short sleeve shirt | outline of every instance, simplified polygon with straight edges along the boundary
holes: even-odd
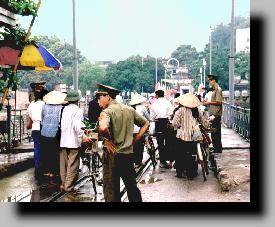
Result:
[[[31,103],[28,108],[28,114],[32,121],[33,121],[32,126],[32,130],[40,131],[40,126],[42,115],[42,109],[45,104],[43,101],[39,100],[35,102],[31,102]]]
[[[136,112],[134,108],[119,103],[113,100],[108,107],[101,112],[106,114],[106,117],[104,119],[105,123],[108,127],[116,145],[117,145],[117,152],[127,154],[133,153],[133,144],[132,146],[133,138],[133,134],[134,124],[140,127],[146,124],[147,120],[142,116]],[[101,118],[99,124],[103,123]]]
[[[222,90],[217,83],[214,88],[214,91],[212,92],[211,99],[212,103],[214,101],[216,101],[222,102]],[[222,104],[220,105],[210,105],[209,110],[209,114],[211,115],[218,116],[222,116]]]

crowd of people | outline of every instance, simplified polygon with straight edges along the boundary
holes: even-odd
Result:
[[[211,133],[213,152],[222,153],[221,134],[222,92],[218,84],[218,77],[209,74],[208,79],[212,91],[207,93],[204,87],[200,86],[196,94],[187,93],[183,95],[175,94],[173,100],[166,100],[164,90],[155,90],[155,98],[149,100],[138,94],[133,95],[127,105],[123,104],[123,100],[117,98],[120,91],[112,87],[97,83],[97,90],[94,98],[89,104],[88,116],[90,123],[94,125],[98,122],[98,130],[103,142],[103,189],[105,202],[120,202],[120,178],[122,178],[126,188],[129,202],[142,202],[141,193],[137,186],[135,168],[139,168],[142,164],[145,141],[144,137],[145,133],[155,134],[159,152],[159,168],[176,168],[176,177],[181,178],[186,177],[190,180],[197,176],[198,166],[196,155],[197,151],[197,144],[201,143],[203,139],[198,126],[203,124],[204,119],[216,129]],[[78,107],[79,95],[77,91],[69,91],[65,94],[55,91],[50,92],[36,91],[35,96],[35,101],[31,103],[28,110],[34,145],[35,173],[38,179],[48,179],[60,185],[61,191],[73,191],[78,176],[80,159],[80,149],[83,144],[88,144],[92,142],[91,138],[86,136],[82,128],[82,122],[84,118],[82,110]]]

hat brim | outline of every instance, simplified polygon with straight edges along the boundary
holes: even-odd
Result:
[[[201,105],[202,104],[196,96],[190,93],[186,93],[188,94],[185,94],[177,98],[177,101],[183,106],[190,108],[195,108]]]
[[[96,93],[96,95],[101,94],[103,94],[108,95],[109,93],[108,92],[100,91],[96,91],[95,95]]]
[[[133,106],[134,105],[140,104],[146,101],[146,100],[143,101],[141,100],[137,101],[135,101],[131,102],[130,100],[129,105]]]
[[[55,105],[64,104],[65,102],[66,94],[56,91],[51,91],[53,92],[50,92],[46,95],[43,97],[43,101],[47,104]]]
[[[146,98],[140,95],[134,95],[131,100],[130,99],[129,105],[133,106],[139,104],[140,104],[146,101]]]

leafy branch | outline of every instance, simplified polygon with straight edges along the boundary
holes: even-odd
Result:
[[[32,16],[37,16],[36,12],[37,4],[32,0],[1,0],[0,5],[2,7],[12,12],[13,13],[18,14],[23,16],[34,15]]]
[[[27,34],[24,29],[17,25],[16,27],[12,27],[8,26],[9,27],[4,27],[4,29],[1,33],[0,31],[0,40],[3,40],[5,45],[9,45],[11,47],[18,49],[23,49],[25,45],[30,43],[31,41],[32,40],[28,40],[26,44],[24,41],[24,40]]]

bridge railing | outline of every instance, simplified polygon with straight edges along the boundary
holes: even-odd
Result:
[[[0,121],[0,152],[3,151],[8,151],[9,153],[9,149],[17,145],[27,139],[30,140],[31,136],[31,130],[27,130],[27,109],[13,109],[9,111],[7,110],[3,110],[2,113]]]
[[[231,106],[227,103],[223,102],[223,113],[222,120],[223,124],[227,126],[228,127],[232,127],[233,131],[234,130],[244,138],[248,140],[250,140],[250,109],[244,108],[237,106]]]

